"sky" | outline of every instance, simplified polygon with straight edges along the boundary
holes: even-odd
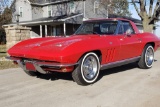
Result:
[[[132,13],[132,17],[137,19],[141,19],[140,18],[137,13],[133,5],[130,5],[129,7],[129,11]],[[159,27],[157,27],[156,32],[155,32],[158,37],[160,37],[160,20],[159,22],[155,24],[159,25]]]

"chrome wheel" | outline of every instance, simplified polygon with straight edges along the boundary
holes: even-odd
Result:
[[[81,85],[85,85],[94,84],[92,83],[96,82],[97,79],[99,75],[100,68],[100,64],[98,56],[94,52],[90,52],[88,53],[81,57],[81,58],[78,62],[79,64],[76,68],[72,73],[72,76],[75,82],[77,82],[77,84]]]
[[[95,77],[98,70],[98,62],[96,58],[94,57],[96,56],[88,56],[84,61],[82,65],[82,71],[84,75],[84,76],[87,80],[91,80]]]
[[[151,44],[147,44],[144,48],[142,53],[141,56],[141,57],[138,63],[139,67],[143,69],[147,69],[151,68],[154,61],[154,49],[152,45]]]
[[[152,46],[149,46],[146,50],[145,57],[145,61],[147,66],[150,67],[151,67],[154,60],[154,51]]]
[[[100,66],[99,59],[97,55],[95,53],[91,52],[87,54],[83,57],[81,64],[81,74],[83,79],[86,83],[90,84],[95,82],[99,74]]]

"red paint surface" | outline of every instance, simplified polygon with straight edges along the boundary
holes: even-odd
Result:
[[[29,62],[24,63],[26,64],[26,69],[30,71],[36,71],[36,70],[33,64]]]
[[[131,24],[136,33],[130,37],[125,35],[106,35],[100,36],[95,34],[89,35],[75,35],[68,37],[51,37],[43,38],[31,39],[23,41],[17,44],[8,50],[8,53],[12,56],[24,58],[34,59],[64,63],[77,63],[80,58],[86,53],[92,51],[100,51],[102,55],[102,59],[101,64],[104,64],[129,58],[140,56],[142,52],[144,47],[147,43],[151,43],[155,44],[155,48],[154,46],[155,52],[160,44],[160,40],[154,34],[148,33],[140,33],[134,23],[130,21]],[[119,20],[125,20],[123,19],[116,19]]]

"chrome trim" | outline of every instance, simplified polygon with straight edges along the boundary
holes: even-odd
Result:
[[[26,60],[28,59],[22,60],[24,59],[13,57],[8,57],[10,56],[6,57],[6,58],[17,62],[18,64],[22,69],[27,71],[25,64],[27,62],[28,62],[32,63],[37,71],[43,74],[44,74],[48,73],[46,71],[42,69],[42,66],[49,67],[68,67],[78,65],[78,63],[73,64],[69,64],[57,63],[47,62],[43,62],[35,60]]]
[[[48,73],[44,71],[40,66],[35,63],[33,63],[33,64],[37,71],[43,74],[44,74]]]
[[[72,64],[67,64],[59,63],[45,62],[35,62],[37,65],[42,66],[56,67],[66,67],[78,65],[78,63]]]
[[[24,70],[27,70],[25,65],[23,64],[21,60],[16,60],[16,61],[20,67]],[[15,60],[14,59],[14,61],[15,61]]]
[[[16,61],[20,60],[20,58],[12,57],[8,56],[4,58],[11,60]]]
[[[101,65],[101,70],[102,70],[115,67],[120,66],[131,63],[138,61],[139,61],[141,56],[136,57],[132,58],[119,61],[106,64]]]

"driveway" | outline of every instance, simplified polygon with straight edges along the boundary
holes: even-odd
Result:
[[[135,63],[103,71],[100,74],[99,80],[95,84],[87,86],[80,86],[75,83],[71,78],[70,74],[63,74],[56,73],[52,75],[45,75],[38,77],[33,77],[29,76],[23,72],[23,70],[19,68],[13,69],[0,70],[0,107],[160,107],[160,50],[155,55],[155,62],[152,68],[147,70],[139,69]]]

